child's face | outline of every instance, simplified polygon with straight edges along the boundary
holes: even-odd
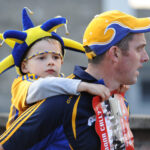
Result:
[[[60,73],[61,66],[63,62],[61,52],[61,47],[60,43],[56,40],[52,39],[48,39],[50,40],[43,40],[39,41],[32,46],[27,55],[27,58],[30,58],[22,62],[21,67],[23,73],[32,73],[39,76],[40,77],[54,76],[57,77]],[[47,51],[50,53],[45,53],[45,51]],[[43,53],[41,54],[35,55],[38,53]],[[34,55],[36,56],[33,56]]]

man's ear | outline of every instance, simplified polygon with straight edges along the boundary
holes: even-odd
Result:
[[[25,61],[24,60],[21,64],[21,71],[24,73],[28,73],[27,62]]]
[[[110,58],[113,62],[118,62],[119,58],[120,60],[121,53],[120,49],[116,46],[113,46],[109,49],[108,54]]]

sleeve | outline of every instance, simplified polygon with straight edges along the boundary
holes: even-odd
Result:
[[[44,78],[40,78],[32,83],[29,88],[28,91],[27,97],[26,99],[26,103],[29,104],[33,103],[46,98],[64,94],[67,95],[79,95],[79,92],[77,92],[77,89],[81,81],[81,80],[74,79],[70,79],[57,77],[48,77]]]

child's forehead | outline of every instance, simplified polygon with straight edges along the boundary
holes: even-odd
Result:
[[[61,48],[61,44],[58,40],[50,38],[48,39],[46,39],[44,40],[49,42],[49,44],[54,45],[59,45]]]
[[[45,51],[49,51],[57,53],[62,53],[61,46],[61,45],[57,40],[53,39],[44,39],[40,41],[39,41],[33,45],[30,49],[28,53],[28,55],[32,55],[36,53],[40,53]]]
[[[39,48],[44,47],[48,47],[59,48],[60,50],[61,46],[60,42],[54,39],[49,39],[51,38],[47,39],[43,39],[35,43],[32,47],[41,47]]]

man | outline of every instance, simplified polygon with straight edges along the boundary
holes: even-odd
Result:
[[[9,149],[28,149],[45,139],[54,129],[63,124],[64,130],[72,149],[79,150],[113,149],[127,149],[131,150],[134,149],[133,142],[133,138],[128,123],[128,114],[124,116],[125,119],[116,120],[119,121],[123,121],[123,124],[127,127],[120,127],[120,123],[118,124],[119,130],[119,137],[117,133],[109,132],[106,124],[113,128],[111,119],[109,123],[105,119],[105,125],[103,121],[105,116],[109,117],[109,112],[101,109],[103,107],[95,107],[95,97],[85,92],[77,96],[64,96],[64,95],[53,97],[43,101],[39,104],[34,105],[32,110],[28,111],[15,121],[15,122],[0,138],[0,142],[5,150]],[[121,12],[119,11],[109,11],[96,16],[95,17],[88,26],[84,34],[83,41],[88,59],[88,67],[85,68],[77,66],[70,78],[75,78],[92,83],[104,83],[112,91],[114,91],[123,85],[131,85],[136,83],[139,73],[138,69],[142,67],[142,64],[148,61],[149,59],[148,55],[145,49],[146,41],[144,36],[144,32],[150,32],[150,19],[148,18],[139,19]],[[120,97],[119,103],[123,109],[119,114],[126,112],[124,105],[124,103],[128,106],[126,101],[121,103],[122,99],[121,95],[113,92],[116,97]],[[95,121],[94,116],[100,114],[99,108],[101,111],[102,115],[96,118],[96,132],[95,129]],[[100,134],[98,129],[104,130],[107,128],[106,132]],[[110,133],[113,139],[109,139]],[[114,106],[108,105],[113,109]],[[124,135],[129,135],[128,137],[124,137]],[[40,121],[37,123],[37,118]]]

